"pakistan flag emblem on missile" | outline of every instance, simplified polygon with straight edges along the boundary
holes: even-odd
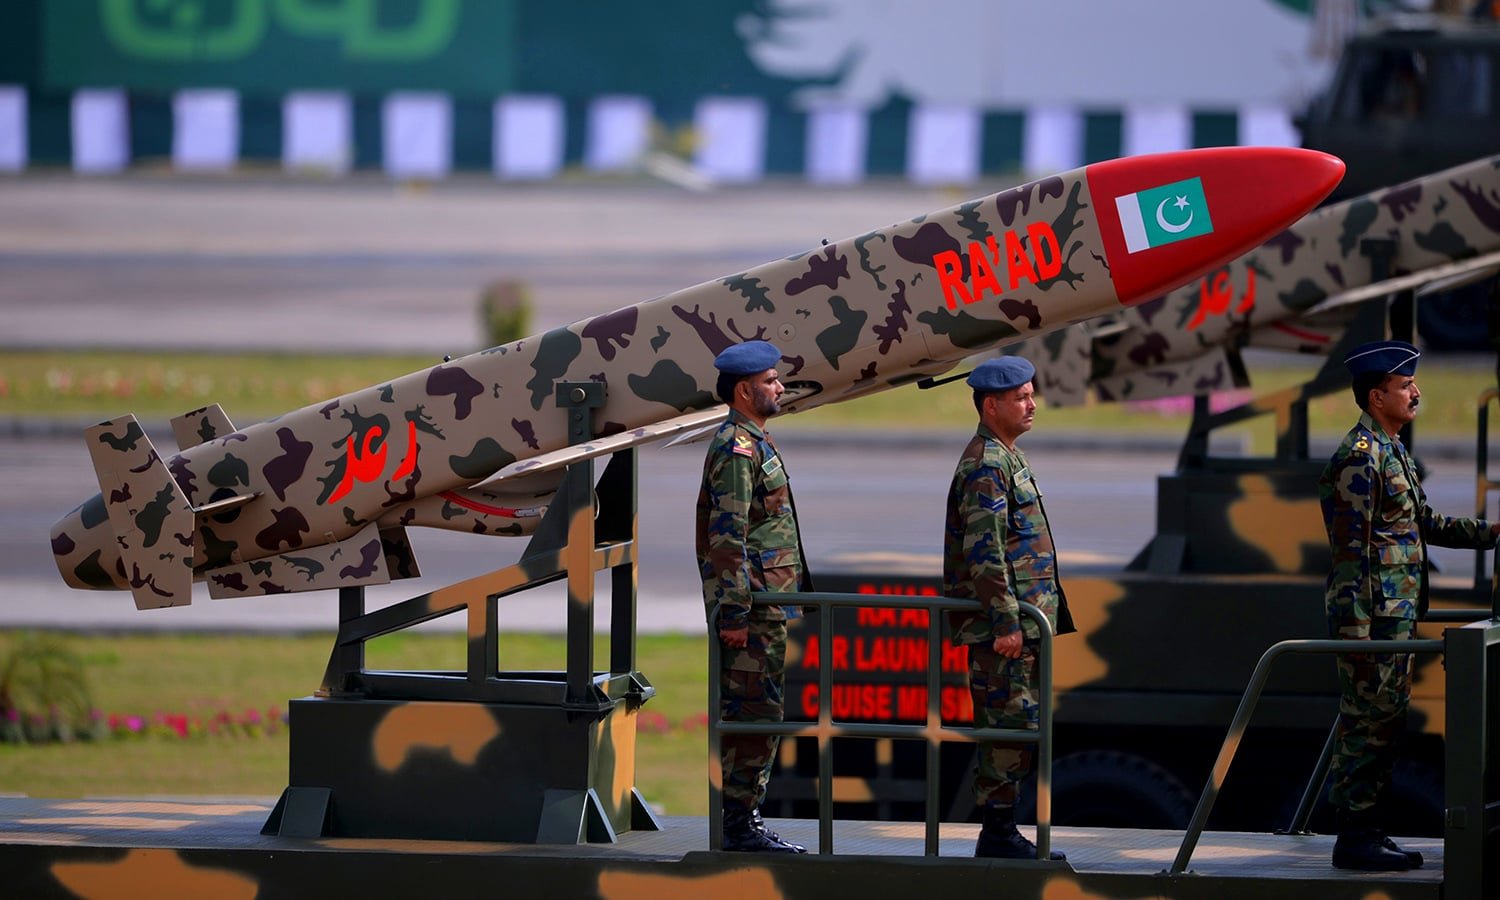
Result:
[[[1124,234],[1127,251],[1131,254],[1213,232],[1213,225],[1200,178],[1195,177],[1117,197],[1116,204]]]

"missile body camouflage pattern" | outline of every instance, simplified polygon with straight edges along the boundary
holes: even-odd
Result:
[[[102,423],[87,434],[102,490],[53,527],[53,549],[63,578],[74,587],[130,588],[140,608],[189,603],[192,577],[207,578],[214,597],[380,583],[415,572],[403,528],[417,524],[490,533],[523,533],[534,527],[551,488],[534,480],[562,461],[655,439],[667,428],[705,422],[718,416],[713,358],[743,339],[767,338],[781,347],[786,412],[800,411],[937,375],[980,350],[1035,336],[1156,296],[1261,243],[1310,210],[1342,177],[1343,164],[1327,154],[1282,148],[1222,148],[1112,160],[1010,189],[460,359],[237,430],[215,406],[173,423],[181,453],[161,459],[131,416]],[[1154,216],[1177,231],[1162,246],[1140,246],[1141,213],[1121,213],[1136,197],[1192,182],[1207,200],[1190,233],[1186,213],[1164,219],[1165,195]],[[555,386],[567,382],[604,382],[608,395],[591,422],[601,440],[572,451]]]
[[[1130,400],[1199,393],[1249,386],[1239,350],[1246,346],[1322,354],[1338,339],[1357,309],[1352,303],[1326,308],[1340,297],[1375,299],[1387,292],[1357,290],[1372,284],[1372,263],[1360,246],[1365,238],[1392,240],[1391,277],[1466,261],[1492,270],[1500,261],[1486,259],[1500,249],[1500,155],[1470,163],[1317,210],[1251,252],[1185,286],[1119,313],[1109,325],[1085,324],[1010,348],[1038,365],[1038,385],[1049,403],[1060,405],[1082,401],[1091,387],[1100,400]]]

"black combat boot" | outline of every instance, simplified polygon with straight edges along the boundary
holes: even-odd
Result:
[[[1382,834],[1381,844],[1386,849],[1401,854],[1405,856],[1411,869],[1421,868],[1423,864],[1423,857],[1419,851],[1402,849],[1391,837]]]
[[[803,854],[807,852],[804,846],[785,840],[777,833],[769,829],[766,825],[758,807],[752,810],[751,817],[752,827],[766,835],[771,841],[791,848],[792,852]]]
[[[1383,835],[1375,823],[1373,810],[1354,812],[1341,809],[1339,813],[1339,832],[1332,855],[1332,865],[1337,868],[1367,871],[1406,871],[1421,864],[1420,854],[1415,854],[1415,860]]]
[[[723,815],[723,847],[724,851],[747,852],[768,852],[791,853],[805,852],[781,841],[772,839],[764,830],[757,829],[754,825],[753,811],[742,807],[724,808]]]
[[[1381,835],[1381,844],[1385,849],[1401,854],[1405,856],[1411,869],[1421,868],[1423,862],[1423,858],[1420,852],[1404,850],[1390,837],[1386,835],[1383,828],[1379,830]],[[1377,798],[1375,805],[1370,811],[1372,823],[1377,821],[1374,811],[1386,807],[1386,799],[1389,793],[1389,784]]]
[[[987,806],[983,808],[982,828],[975,849],[975,858],[1037,859],[1037,846],[1016,829],[1013,807],[999,807]],[[1062,861],[1066,859],[1065,853],[1053,850],[1048,857],[1054,861]]]

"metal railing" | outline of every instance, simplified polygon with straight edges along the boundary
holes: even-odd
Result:
[[[1241,741],[1272,666],[1276,660],[1287,654],[1410,653],[1442,653],[1445,645],[1443,639],[1354,641],[1338,639],[1292,640],[1279,642],[1268,649],[1257,664],[1227,733],[1169,873],[1175,875],[1183,873],[1204,830],[1209,815]],[[1331,753],[1332,736],[1324,751]]]
[[[836,737],[918,739],[926,741],[925,820],[925,856],[939,855],[939,752],[941,743],[995,741],[1037,744],[1037,858],[1047,860],[1050,855],[1053,687],[1052,666],[1052,629],[1044,614],[1032,604],[1020,602],[1020,612],[1038,624],[1041,640],[1039,665],[1039,721],[1037,730],[952,727],[941,724],[941,691],[942,611],[981,611],[981,603],[968,599],[838,593],[753,593],[753,605],[786,605],[816,608],[818,633],[818,718],[816,722],[747,723],[722,721],[720,706],[720,662],[722,651],[717,635],[718,607],[709,616],[708,742],[710,771],[709,849],[722,850],[722,735],[775,735],[783,737],[816,737],[818,748],[818,784],[819,854],[833,853],[832,739]],[[852,607],[881,608],[918,608],[928,610],[927,712],[923,725],[907,725],[833,722],[832,714],[833,609]]]
[[[1327,777],[1337,733],[1338,723],[1335,719],[1291,822],[1285,830],[1277,832],[1283,834],[1308,834],[1307,825]],[[1480,621],[1490,617],[1490,610],[1476,609],[1431,610],[1422,618],[1421,623],[1466,623]]]
[[[1500,400],[1500,390],[1490,389],[1481,393],[1478,399],[1477,423],[1475,516],[1484,520],[1489,493],[1500,491],[1500,482],[1489,479],[1488,460],[1489,407],[1492,401]],[[1496,551],[1493,561],[1491,576],[1491,618],[1500,619],[1500,551]],[[1475,553],[1474,586],[1477,590],[1484,584],[1486,550],[1478,549]]]

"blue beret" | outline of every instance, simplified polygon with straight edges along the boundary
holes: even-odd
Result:
[[[1017,356],[1006,356],[983,361],[968,376],[967,382],[975,391],[982,392],[1006,391],[1023,385],[1032,380],[1035,374],[1035,368],[1028,360]]]
[[[772,343],[762,340],[751,340],[727,348],[718,354],[714,362],[716,369],[728,375],[745,376],[759,373],[775,367],[782,357],[781,351]]]
[[[1414,377],[1420,353],[1415,346],[1405,342],[1392,340],[1369,342],[1356,347],[1343,361],[1353,377],[1369,373],[1392,374]]]

